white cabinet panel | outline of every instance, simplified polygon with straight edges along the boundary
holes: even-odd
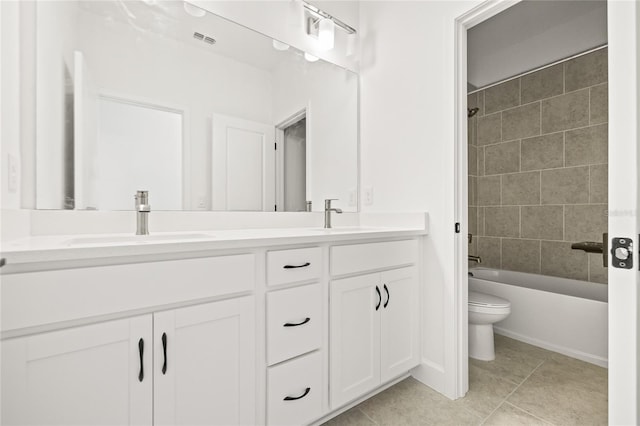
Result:
[[[300,425],[307,424],[322,415],[322,396],[325,391],[322,385],[322,355],[317,351],[312,353],[278,365],[268,369],[267,414],[267,424],[280,426],[291,425]]]
[[[319,283],[290,289],[267,293],[267,354],[268,366],[319,348],[322,343],[322,336],[324,316],[322,314],[322,288]]]
[[[379,385],[401,375],[417,365],[419,361],[419,341],[417,272],[415,267],[409,267],[384,272],[331,281],[330,371],[331,407],[334,409],[364,394]]]
[[[402,241],[396,241],[336,246],[332,247],[330,252],[331,272],[333,276],[369,271],[369,270],[389,268],[413,264],[417,262],[418,254],[418,244],[416,240],[404,240]]]
[[[271,251],[267,253],[267,279],[269,286],[309,280],[313,280],[319,278],[322,272],[322,250],[318,247],[306,248],[286,250]]]
[[[381,330],[381,381],[385,382],[403,373],[416,366],[419,361],[418,348],[419,344],[418,293],[417,278],[415,268],[404,268],[396,270],[388,271],[381,273],[381,279],[383,295]]]
[[[245,297],[154,314],[154,336],[155,341],[154,374],[155,382],[154,417],[156,425],[228,425],[253,424],[255,420],[255,342],[254,305],[252,297]]]
[[[13,330],[64,321],[92,317],[173,303],[188,301],[252,290],[255,285],[255,254],[243,254],[238,255],[96,267],[3,275],[1,284],[2,294],[0,311],[2,331]]]
[[[380,361],[379,357],[380,335],[380,316],[376,307],[381,302],[375,287],[379,282],[379,274],[371,274],[357,277],[333,281],[331,285],[331,298],[330,359],[331,371],[330,375],[331,401],[332,408],[336,408],[343,403],[353,399],[373,388],[380,383]]]
[[[150,425],[152,421],[152,325],[151,314],[128,319],[108,322],[2,341],[2,424],[57,425],[95,425],[99,424],[138,425]]]

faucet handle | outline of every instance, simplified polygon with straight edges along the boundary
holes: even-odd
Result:
[[[324,200],[325,204],[325,209],[330,209],[331,207],[331,202],[334,201],[338,201],[338,199],[326,199]]]

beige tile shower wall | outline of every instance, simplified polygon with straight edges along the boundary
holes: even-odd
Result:
[[[478,113],[469,120],[469,229],[474,237],[468,253],[482,256],[482,266],[607,283],[607,270],[602,265],[602,256],[570,249],[571,243],[581,241],[602,241],[602,233],[607,232],[607,155],[608,143],[607,52],[605,48],[517,78],[468,96],[468,108],[479,108]]]

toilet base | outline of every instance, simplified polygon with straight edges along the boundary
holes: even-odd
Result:
[[[493,324],[469,324],[468,330],[469,340],[469,349],[468,347],[469,357],[479,360],[486,361],[491,361],[495,359],[494,337]]]

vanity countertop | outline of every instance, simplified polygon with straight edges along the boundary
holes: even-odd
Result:
[[[272,246],[281,246],[297,244],[311,244],[333,242],[339,243],[369,239],[413,237],[427,234],[427,230],[413,227],[337,227],[332,229],[314,228],[284,228],[198,231],[180,232],[160,232],[145,236],[138,236],[130,234],[96,234],[37,236],[4,242],[0,256],[5,260],[5,266],[1,268],[2,273],[20,272],[31,269],[28,265],[55,262],[97,261],[104,263],[134,256],[140,261],[163,259],[168,255],[183,255],[215,250],[233,250]]]

